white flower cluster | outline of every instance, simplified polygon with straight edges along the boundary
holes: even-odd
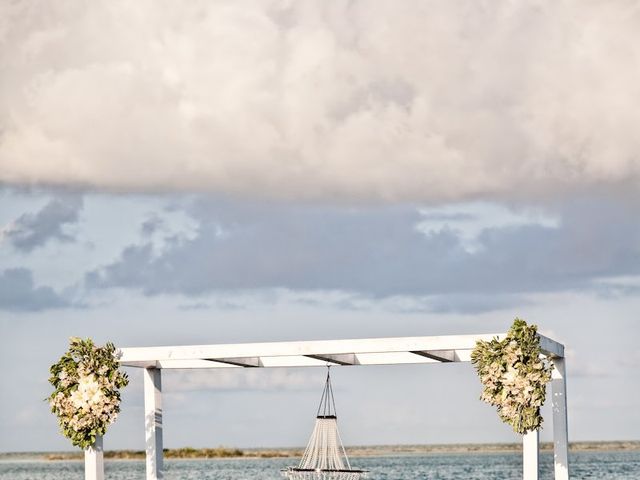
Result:
[[[68,426],[77,432],[87,429],[92,429],[97,423],[112,424],[117,418],[120,399],[116,397],[108,397],[102,392],[114,389],[115,385],[104,376],[97,376],[80,368],[77,381],[77,388],[69,395],[59,392],[50,401],[50,406],[63,416],[68,419]],[[72,381],[63,370],[59,375],[63,384],[70,385]]]
[[[512,426],[517,433],[523,434],[540,428],[543,420],[540,414],[540,408],[544,403],[546,395],[546,384],[551,380],[551,367],[548,361],[540,357],[540,348],[535,326],[529,326],[523,321],[517,319],[505,340],[501,341],[479,342],[472,355],[472,360],[479,374],[483,389],[480,399],[496,407],[499,415],[502,420]]]
[[[544,385],[550,380],[550,374],[546,372],[544,363],[540,360],[525,368],[517,367],[522,356],[522,351],[515,341],[510,341],[505,348],[503,360],[491,362],[481,375],[481,381],[485,387],[480,399],[499,408],[499,414],[503,420],[512,425],[522,424],[521,419],[522,414],[539,408],[543,405],[545,398]]]
[[[108,426],[116,420],[119,412],[120,398],[119,390],[128,384],[127,376],[118,370],[118,364],[113,345],[108,343],[106,347],[96,347],[91,341],[72,338],[70,351],[51,367],[52,377],[48,380],[56,388],[49,398],[49,402],[52,412],[57,415],[63,434],[69,438],[73,444],[82,448],[92,445],[96,437],[105,433]]]

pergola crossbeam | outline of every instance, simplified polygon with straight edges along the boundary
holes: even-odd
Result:
[[[306,357],[337,365],[343,365],[341,366],[350,365],[356,365],[359,363],[356,354],[349,354],[335,355],[327,354],[325,355],[305,355]]]
[[[238,368],[242,366],[238,365],[233,365],[229,363],[216,362],[205,359],[188,359],[186,360],[176,359],[174,360],[160,360],[156,362],[156,368],[172,370],[173,369],[208,369],[231,368]]]
[[[210,358],[204,359],[211,362],[216,362],[229,365],[234,366],[249,368],[258,368],[264,366],[260,358],[261,357],[248,357],[244,358]]]
[[[411,353],[444,363],[448,363],[458,361],[455,350],[444,350],[442,351],[412,351]]]

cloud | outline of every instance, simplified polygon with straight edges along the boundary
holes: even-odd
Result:
[[[390,1],[195,1],[179,5],[169,1],[132,3],[121,0],[89,2],[58,1],[43,7],[36,1],[3,2],[0,18],[0,181],[12,184],[71,185],[119,191],[201,190],[233,195],[269,198],[407,202],[432,202],[524,198],[538,202],[595,188],[611,192],[638,192],[640,138],[637,134],[640,96],[640,15],[630,2],[564,2]]]
[[[475,314],[518,307],[524,308],[530,305],[532,301],[527,299],[524,295],[510,294],[504,295],[497,293],[491,294],[461,294],[440,295],[432,298],[428,298],[428,310],[437,313],[452,313]]]
[[[201,199],[188,210],[199,226],[191,237],[176,236],[160,250],[150,241],[131,245],[124,249],[119,259],[87,274],[86,283],[91,288],[126,288],[139,290],[148,295],[177,294],[195,297],[218,292],[237,292],[280,288],[298,291],[346,292],[346,296],[338,294],[334,300],[352,308],[363,308],[371,298],[388,299],[390,308],[400,309],[469,312],[489,311],[521,304],[529,293],[585,289],[597,291],[603,287],[602,278],[640,274],[640,230],[633,207],[601,200],[582,200],[567,204],[557,211],[557,217],[553,225],[526,215],[530,223],[515,221],[505,224],[503,214],[480,228],[479,223],[474,224],[476,249],[470,250],[464,246],[468,232],[457,232],[446,223],[438,230],[432,222],[427,232],[422,227],[423,217],[418,208],[401,207],[345,209],[336,207],[271,205]]]
[[[74,242],[74,237],[67,232],[64,227],[77,222],[82,205],[82,199],[78,197],[68,197],[66,198],[56,198],[51,200],[36,213],[25,213],[2,229],[0,239],[6,239],[18,250],[24,252],[30,252],[35,249],[43,246],[50,240],[55,239],[62,242]]]
[[[342,311],[367,311],[372,312],[381,310],[394,313],[421,313],[432,312],[439,313],[476,314],[527,306],[533,303],[525,294],[506,294],[494,293],[489,295],[469,293],[457,294],[456,293],[415,295],[396,295],[380,297],[375,297],[365,292],[357,293],[346,291],[287,291],[277,291],[275,300],[280,301],[284,300],[303,305],[315,307],[322,306],[330,306]],[[236,296],[226,293],[225,298]],[[267,299],[257,298],[265,304]]]
[[[5,310],[17,312],[40,311],[48,309],[71,307],[71,303],[54,291],[51,287],[45,286],[35,286],[32,273],[31,271],[23,268],[13,268],[0,271],[0,310]]]
[[[150,215],[141,225],[141,231],[144,236],[149,237],[164,227],[164,223],[162,219],[157,215]]]

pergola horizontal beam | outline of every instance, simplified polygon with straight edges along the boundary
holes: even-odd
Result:
[[[285,342],[251,343],[210,345],[147,347],[121,348],[121,363],[126,364],[138,362],[179,359],[185,360],[290,356],[335,355],[367,353],[383,353],[459,349],[473,349],[477,340],[489,340],[497,336],[502,338],[503,334],[473,335],[386,338]]]
[[[319,341],[281,342],[210,345],[122,348],[120,362],[125,366],[148,368],[172,368],[285,367],[319,366],[328,364],[343,365],[367,365],[460,362],[469,361],[471,351],[479,340],[490,340],[494,338],[504,338],[505,334],[381,338]],[[544,336],[540,336],[542,350],[544,354],[552,358],[562,358],[565,352],[562,345]]]

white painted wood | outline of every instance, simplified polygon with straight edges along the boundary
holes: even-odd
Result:
[[[319,341],[283,342],[212,345],[122,348],[120,362],[126,366],[134,366],[149,365],[144,362],[155,362],[167,360],[175,360],[232,359],[274,357],[319,356],[367,354],[408,353],[414,351],[440,351],[444,350],[471,351],[478,340],[489,340],[495,337],[503,338],[505,334],[488,334],[486,335],[474,335],[384,338]],[[407,361],[402,363],[421,363],[420,360],[407,355]]]
[[[539,480],[539,431],[535,430],[528,433],[523,436],[523,480]]]
[[[326,366],[328,363],[333,365],[337,363],[310,357],[302,356],[276,356],[272,357],[261,357],[261,361],[264,367],[303,367],[308,366],[312,367],[317,366]]]
[[[239,366],[214,362],[207,360],[160,360],[155,362],[156,368],[167,369],[208,369],[231,368],[243,368]]]
[[[411,353],[433,359],[442,363],[447,363],[451,362],[460,361],[456,354],[455,350],[435,350],[433,351],[415,351]]]
[[[236,368],[244,368],[239,365],[208,360],[161,360],[157,362],[158,368],[167,369],[213,369]],[[301,356],[279,356],[277,357],[260,357],[260,363],[262,367],[297,367],[320,366],[326,366],[327,362]],[[125,366],[133,366],[128,363]]]
[[[128,362],[173,359],[241,358],[271,356],[288,356],[334,354],[346,354],[388,352],[406,352],[424,350],[470,349],[474,347],[477,340],[488,340],[496,336],[505,336],[497,334],[495,335],[476,335],[425,337],[410,337],[342,340],[258,343],[211,345],[123,348],[121,350],[122,356],[120,360],[124,365]]]
[[[146,480],[159,480],[163,478],[163,434],[161,387],[161,370],[154,368],[147,368],[144,372],[144,395],[145,417],[146,447]]]
[[[97,436],[94,445],[84,450],[85,469],[84,467],[85,475],[85,480],[104,480],[104,470],[103,447],[103,440],[102,436]]]
[[[470,349],[466,349],[468,350],[455,350],[455,361],[458,362],[470,362],[471,360],[471,354],[472,350]]]
[[[551,357],[564,357],[564,345],[549,338],[542,335],[538,334],[541,349],[544,354]]]
[[[554,464],[555,480],[569,480],[568,443],[568,422],[566,390],[566,370],[564,358],[554,358],[552,361],[554,366],[551,383],[552,395],[553,425],[554,455]]]
[[[457,362],[469,362],[471,352],[479,340],[490,340],[494,338],[504,338],[505,334],[383,338],[342,340],[256,343],[237,344],[122,348],[120,361],[123,366],[167,368],[225,368],[242,366],[251,367],[314,366],[317,359],[334,359],[336,364],[350,365],[355,364],[377,365],[390,364],[433,363],[439,360],[428,359],[412,352],[446,352],[446,360]],[[562,357],[564,346],[544,336],[539,336],[543,353],[550,357]]]
[[[383,353],[331,355],[324,360],[314,356],[284,356],[260,357],[259,367],[324,367],[328,364],[335,365],[388,365],[411,364],[423,364],[442,363],[437,360],[431,359],[407,352],[397,352]],[[238,364],[232,364],[209,360],[160,360],[153,363],[162,369],[209,369],[232,368],[243,368]],[[455,350],[454,362],[470,362],[470,350]],[[138,364],[147,362],[128,362],[123,366],[138,366]],[[334,362],[328,359],[334,357]],[[251,365],[247,362],[248,367],[257,365]],[[339,362],[338,359],[346,359]]]
[[[360,353],[355,355],[357,358],[357,363],[360,365],[387,365],[410,364],[422,364],[441,363],[433,359],[417,355],[410,352],[378,352],[376,353]]]
[[[221,363],[227,365],[254,368],[263,367],[263,365],[260,357],[236,357],[232,358],[209,358],[205,360],[217,363]]]
[[[358,360],[356,354],[327,354],[323,355],[309,355],[305,358],[311,358],[315,360],[319,360],[328,364],[337,365],[354,365],[358,364]]]

